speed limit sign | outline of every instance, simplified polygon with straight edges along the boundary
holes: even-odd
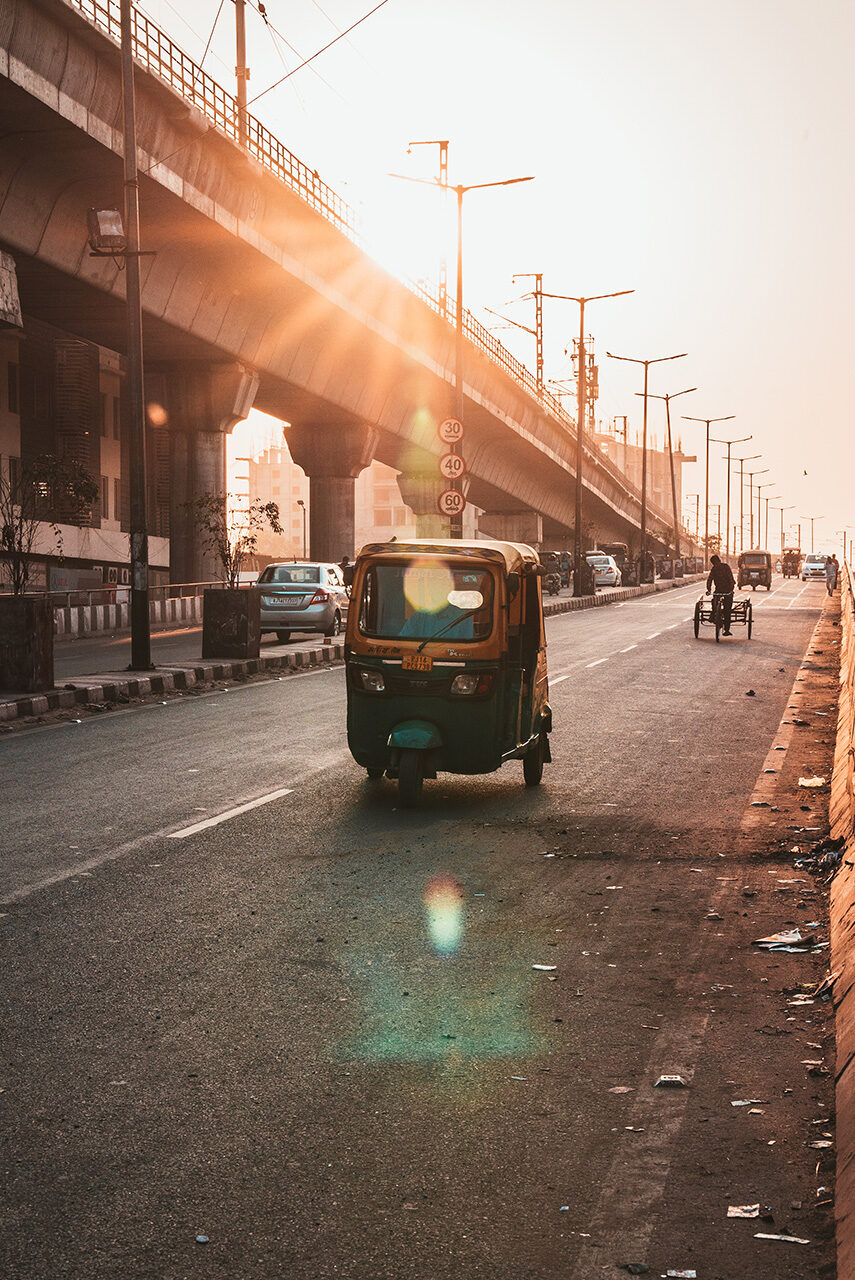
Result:
[[[445,478],[453,480],[459,478],[465,474],[466,468],[464,460],[459,454],[449,453],[441,457],[439,464],[439,469],[441,473]]]
[[[438,427],[438,434],[440,438],[444,443],[452,445],[461,441],[464,436],[464,430],[463,425],[458,419],[452,418],[448,418],[440,423]]]
[[[455,490],[449,489],[442,492],[438,499],[438,508],[443,515],[450,516],[456,516],[461,514],[465,508],[467,502],[462,494]]]

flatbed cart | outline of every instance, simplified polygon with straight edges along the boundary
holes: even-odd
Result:
[[[715,638],[718,643],[724,626],[724,603],[720,593],[713,593],[709,596],[701,596],[696,603],[693,621],[695,638],[699,637],[701,624],[711,624],[715,629]],[[731,625],[738,623],[747,627],[747,638],[751,640],[753,625],[753,614],[751,601],[746,597],[740,597],[735,594],[731,611]]]

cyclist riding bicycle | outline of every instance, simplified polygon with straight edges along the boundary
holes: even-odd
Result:
[[[723,635],[731,635],[731,616],[735,586],[735,580],[730,566],[721,560],[718,555],[714,554],[709,558],[711,566],[706,585],[706,589],[708,593],[715,587],[714,594],[720,596],[723,609]]]

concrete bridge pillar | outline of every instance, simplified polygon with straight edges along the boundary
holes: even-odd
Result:
[[[259,382],[258,374],[242,365],[233,363],[220,365],[146,370],[145,388],[150,425],[168,430],[170,438],[170,579],[174,582],[200,582],[218,579],[221,569],[216,555],[206,548],[201,534],[185,504],[207,494],[221,495],[225,505],[227,482],[225,437],[251,410]]]
[[[397,485],[403,501],[413,512],[416,518],[416,530],[418,538],[445,539],[450,538],[450,519],[440,514],[437,503],[439,497],[443,490],[449,487],[446,480],[434,473],[402,473],[397,476]]]
[[[314,560],[337,562],[345,555],[353,558],[355,551],[355,479],[372,462],[378,440],[376,429],[360,424],[348,424],[332,427],[303,422],[285,428],[285,437],[292,459],[308,475],[310,482],[309,514],[310,554]]]
[[[536,549],[543,543],[543,519],[540,513],[530,509],[512,510],[513,511],[484,512],[479,516],[478,527],[480,533],[494,539],[527,544]]]

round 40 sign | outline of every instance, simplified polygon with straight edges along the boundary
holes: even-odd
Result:
[[[441,493],[438,499],[438,509],[443,515],[450,516],[460,515],[466,507],[466,501],[462,493],[452,489],[447,489]]]
[[[442,476],[448,479],[453,480],[458,479],[465,474],[466,468],[464,459],[460,455],[453,453],[449,453],[442,456],[439,462],[439,469]]]

